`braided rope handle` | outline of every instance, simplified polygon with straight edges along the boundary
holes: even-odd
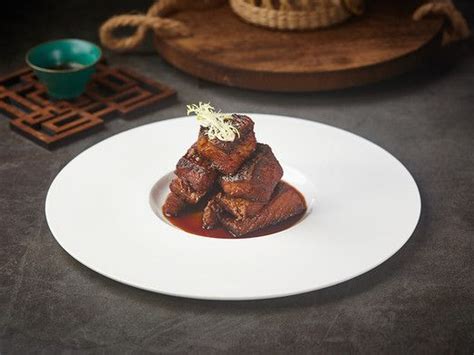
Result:
[[[114,16],[101,25],[99,32],[100,41],[106,47],[112,50],[121,51],[125,51],[133,49],[139,46],[144,39],[149,29],[153,30],[156,35],[164,37],[187,36],[192,33],[187,26],[181,22],[176,20],[164,18],[166,16],[176,11],[187,9],[202,9],[216,6],[224,2],[224,0],[161,0],[155,2],[149,9],[146,14],[126,14]],[[114,32],[121,27],[136,27],[134,33],[126,37],[115,37]]]
[[[435,0],[420,6],[413,14],[413,20],[418,21],[430,15],[443,15],[448,21],[443,33],[443,45],[447,44],[467,38],[470,36],[470,30],[467,22],[460,11],[455,6],[451,0]]]

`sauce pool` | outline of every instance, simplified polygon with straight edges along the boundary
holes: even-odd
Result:
[[[281,222],[250,233],[242,237],[234,237],[226,230],[222,228],[208,229],[202,228],[202,222],[203,210],[206,204],[207,203],[199,203],[199,204],[188,210],[180,216],[176,217],[171,217],[165,216],[170,223],[186,232],[200,236],[225,239],[237,239],[257,237],[273,234],[284,230],[288,229],[298,223],[305,214],[305,210],[304,212],[291,217]],[[290,185],[295,191],[303,197],[299,191]]]

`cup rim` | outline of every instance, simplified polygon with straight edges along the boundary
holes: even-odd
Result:
[[[63,39],[58,39],[46,41],[38,44],[28,50],[25,56],[25,61],[32,69],[43,72],[50,73],[67,73],[78,72],[90,68],[94,66],[99,62],[102,57],[103,53],[100,47],[94,43],[86,40],[75,38],[61,38]],[[41,67],[36,65],[31,62],[29,58],[33,50],[34,50],[44,45],[57,42],[61,42],[62,41],[78,41],[86,43],[97,49],[99,54],[95,60],[95,61],[88,65],[82,66],[80,68],[62,69],[53,69]]]

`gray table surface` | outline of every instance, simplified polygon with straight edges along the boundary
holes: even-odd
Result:
[[[472,354],[474,350],[474,275],[473,271],[474,201],[474,53],[472,40],[448,50],[444,59],[426,63],[422,69],[379,84],[329,93],[295,94],[273,94],[228,88],[195,79],[167,65],[152,51],[149,42],[134,55],[106,54],[111,63],[128,65],[177,89],[179,98],[156,111],[131,121],[119,119],[110,122],[105,130],[53,152],[48,151],[10,131],[7,120],[0,120],[0,353],[59,352],[115,353],[120,352],[194,352],[201,353],[234,352],[282,353],[301,352],[359,353],[452,352]],[[55,241],[45,221],[44,200],[50,183],[63,166],[83,150],[118,132],[148,123],[183,115],[183,104],[209,100],[228,111],[284,114],[322,122],[345,129],[372,140],[399,158],[411,172],[419,185],[423,206],[421,220],[409,242],[393,257],[374,270],[340,285],[307,294],[273,300],[245,302],[215,302],[176,298],[138,290],[100,276],[74,260]],[[110,15],[134,9],[145,9],[150,2],[118,1],[99,6],[93,1],[54,2],[19,3],[0,23],[1,43],[0,72],[5,73],[22,65],[24,53],[34,44],[57,37],[78,37],[97,41],[97,26]],[[458,3],[473,24],[474,7],[466,0]]]

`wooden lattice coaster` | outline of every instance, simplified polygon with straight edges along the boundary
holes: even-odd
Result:
[[[144,77],[127,68],[111,67],[102,62],[97,65],[97,71],[92,81],[83,95],[73,100],[59,100],[55,101],[49,98],[44,87],[29,68],[25,68],[0,79],[0,115],[5,116],[10,119],[10,128],[46,148],[51,149],[84,135],[104,127],[104,121],[148,107],[176,94],[174,90],[157,82]]]

